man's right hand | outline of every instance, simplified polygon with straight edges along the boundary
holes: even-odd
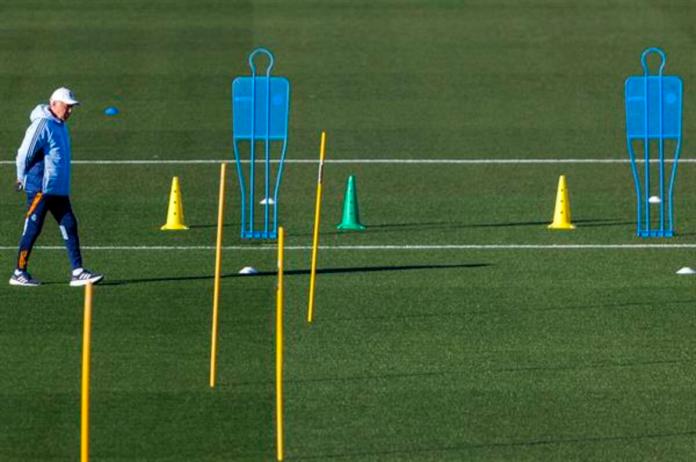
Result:
[[[15,190],[16,192],[20,192],[23,191],[24,188],[22,183],[21,181],[17,181],[15,184]]]

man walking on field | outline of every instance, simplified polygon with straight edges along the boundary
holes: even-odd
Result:
[[[23,286],[37,286],[41,284],[27,272],[28,261],[32,248],[42,229],[46,215],[50,211],[58,223],[72,267],[70,286],[82,286],[88,283],[98,283],[103,279],[103,275],[91,272],[83,268],[77,229],[77,221],[70,204],[71,148],[69,135],[66,123],[74,107],[80,104],[68,88],[59,88],[52,93],[48,105],[42,104],[35,107],[30,116],[31,123],[26,132],[16,158],[17,172],[16,191],[26,191],[28,210],[25,217],[24,228],[20,242],[16,268],[9,281],[10,285]]]

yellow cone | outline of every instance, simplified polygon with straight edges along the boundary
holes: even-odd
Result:
[[[571,224],[571,216],[568,192],[565,175],[561,175],[559,179],[554,216],[553,221],[548,227],[549,229],[568,230],[575,229],[575,226]]]
[[[189,229],[184,223],[183,207],[178,177],[173,177],[170,195],[167,217],[167,221],[165,225],[161,227],[161,230],[185,230]]]

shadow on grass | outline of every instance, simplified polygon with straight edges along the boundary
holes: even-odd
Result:
[[[436,227],[471,228],[491,228],[508,227],[531,226],[542,226],[550,224],[552,219],[541,221],[524,221],[491,223],[478,223],[444,222],[422,223],[409,223],[385,224],[369,226],[368,229],[411,229]],[[595,219],[586,219],[572,220],[574,224],[580,224],[584,226],[614,226],[634,224],[636,222],[613,219],[603,218],[597,218]]]
[[[366,224],[367,228],[364,232],[371,233],[398,232],[399,231],[423,231],[455,229],[499,228],[526,227],[538,226],[539,227],[544,227],[550,224],[552,219],[541,221],[516,221],[493,223],[478,223],[450,222],[444,221],[440,222],[400,223]],[[573,224],[585,227],[602,227],[635,225],[635,221],[629,221],[616,219],[602,218],[581,219],[572,220]],[[322,236],[346,234],[345,231],[332,230],[334,231],[322,232]],[[293,236],[305,236],[312,235],[302,233],[294,234],[293,232]]]
[[[218,224],[190,224],[192,225],[188,225],[189,229],[213,229],[217,228]],[[231,223],[227,223],[229,224],[223,224],[223,228],[226,228],[239,227],[239,224]]]
[[[383,272],[418,270],[464,269],[465,268],[477,268],[491,266],[487,263],[469,263],[471,264],[421,265],[374,266],[368,267],[346,267],[318,269],[316,274],[341,274],[360,273]],[[149,278],[128,279],[118,280],[108,280],[99,285],[106,286],[112,286],[142,283],[178,281],[212,280],[215,277],[212,275],[205,275],[201,276],[180,276]],[[247,278],[277,276],[277,271],[262,271],[252,275],[247,274],[231,273],[224,274],[220,277],[224,279],[231,278]],[[284,272],[284,276],[293,276],[310,275],[310,269],[303,269],[301,270],[289,270]]]
[[[585,227],[599,227],[622,226],[626,226],[630,225],[634,226],[636,222],[628,220],[608,219],[588,219],[584,220],[580,220],[572,220],[574,224],[582,225],[580,226]]]

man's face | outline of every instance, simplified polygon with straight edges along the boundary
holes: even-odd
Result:
[[[53,101],[50,105],[52,111],[56,117],[63,121],[67,121],[71,114],[73,106],[65,103],[61,101]]]

